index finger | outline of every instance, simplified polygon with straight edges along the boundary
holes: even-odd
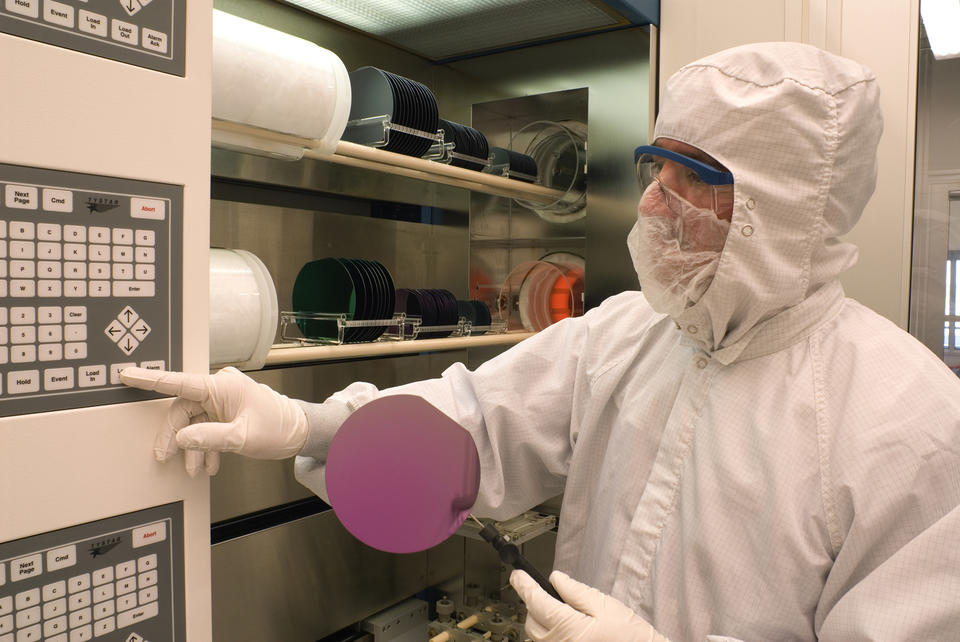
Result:
[[[120,372],[120,381],[126,385],[137,388],[169,395],[174,395],[191,401],[202,402],[206,401],[209,395],[206,379],[209,375],[146,369],[138,367],[128,367]]]

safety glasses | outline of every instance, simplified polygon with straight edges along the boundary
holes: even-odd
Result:
[[[644,190],[661,172],[666,161],[672,161],[681,165],[690,170],[699,180],[708,185],[732,185],[734,181],[733,176],[730,172],[719,170],[695,159],[664,148],[648,145],[635,148],[635,161],[637,165],[638,178]]]
[[[716,213],[720,213],[728,204],[732,204],[734,179],[732,173],[717,169],[703,162],[673,151],[655,146],[640,146],[635,149],[635,159],[640,187],[643,192],[654,182],[668,188],[664,195],[669,206],[670,202],[667,192],[672,192],[698,207],[710,207]]]

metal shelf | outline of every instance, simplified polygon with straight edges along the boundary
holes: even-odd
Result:
[[[362,343],[322,346],[303,346],[295,344],[275,344],[267,356],[264,367],[273,367],[317,362],[372,358],[429,352],[451,351],[471,348],[514,345],[534,335],[534,332],[507,332],[503,333],[476,336],[400,341],[382,341],[371,343]]]
[[[288,150],[296,150],[297,155],[286,155],[291,160],[305,158],[351,166],[460,188],[476,192],[518,199],[545,205],[555,203],[566,195],[563,191],[423,159],[403,155],[345,141],[339,141],[333,154],[322,153],[314,149],[315,141],[251,126],[212,118],[212,131],[242,136],[254,146],[257,141],[262,142],[265,154],[282,158],[284,154],[271,153],[272,147],[280,146]]]

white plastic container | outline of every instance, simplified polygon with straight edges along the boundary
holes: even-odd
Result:
[[[313,43],[215,9],[213,13],[212,118],[249,125],[310,140],[309,147],[322,153],[333,153],[343,133],[350,112],[351,98],[350,78],[344,65],[336,54]],[[220,147],[287,158],[301,158],[303,146],[266,142],[243,134],[213,130],[213,143]]]
[[[209,343],[211,369],[231,365],[243,370],[254,370],[262,368],[276,334],[278,319],[278,304],[276,290],[271,276],[265,265],[252,253],[243,250],[210,248],[209,307]]]

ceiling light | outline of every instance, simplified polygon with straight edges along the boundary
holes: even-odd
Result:
[[[937,60],[960,57],[960,0],[921,0],[920,9],[924,27],[934,55]]]

